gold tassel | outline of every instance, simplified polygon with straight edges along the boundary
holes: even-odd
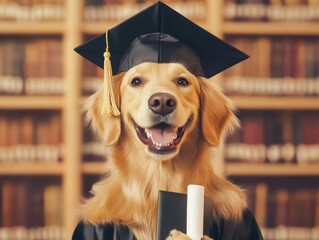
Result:
[[[102,115],[113,116],[119,116],[120,112],[117,106],[115,99],[112,82],[112,76],[113,78],[111,63],[110,59],[111,55],[109,51],[108,44],[108,32],[106,32],[106,50],[104,54],[104,96],[102,110]]]

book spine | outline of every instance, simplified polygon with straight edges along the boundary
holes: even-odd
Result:
[[[265,112],[249,113],[243,112],[240,118],[242,124],[242,128],[235,138],[229,139],[225,147],[225,157],[227,161],[235,161],[261,163],[263,162],[274,163],[296,163],[298,164],[319,162],[319,115],[315,112],[304,112],[301,116],[287,112],[277,113]]]
[[[298,38],[276,37],[264,38],[266,37],[254,37],[244,38],[240,37],[231,39],[230,40],[231,43],[243,51],[253,56],[252,58],[226,72],[223,86],[226,92],[231,95],[248,95],[289,96],[318,96],[319,90],[319,72],[318,68],[319,58],[319,40],[312,38],[306,39]]]
[[[43,239],[57,240],[66,239],[66,236],[65,231],[62,227],[56,226],[48,226],[42,227],[28,228],[21,226],[16,226],[14,227],[0,227],[0,239],[3,240],[13,240],[11,239],[20,240],[33,240],[40,239],[45,240]]]
[[[39,0],[21,0],[17,1],[0,1],[0,20],[21,21],[37,21],[54,20],[58,21],[64,19],[64,7],[62,1],[52,0],[43,0],[37,1]]]
[[[60,40],[56,39],[30,40],[21,41],[12,39],[13,40],[0,40],[0,53],[4,53],[0,55],[0,94],[5,95],[19,95],[23,94],[32,95],[61,95],[64,91],[62,77],[62,45]]]
[[[318,190],[317,185],[308,180],[302,179],[297,183],[289,183],[289,181],[283,181],[282,178],[277,178],[273,179],[264,179],[262,182],[258,182],[254,185],[249,185],[251,186],[247,189],[256,195],[249,194],[248,196],[252,197],[255,202],[253,210],[256,220],[260,227],[263,234],[264,239],[272,239],[276,240],[291,239],[306,239],[313,240],[318,238],[319,228],[317,220],[318,220],[318,211],[319,205]]]
[[[315,21],[319,19],[319,4],[317,0],[311,1],[286,0],[286,1],[275,0],[265,1],[246,0],[242,1],[227,2],[225,5],[224,16],[225,20],[244,21]]]
[[[0,129],[2,133],[0,137],[0,163],[21,162],[49,162],[54,163],[62,161],[62,130],[61,115],[56,112],[48,112],[46,116],[37,117],[37,112],[20,113],[18,114],[10,112],[5,112],[0,114]]]
[[[152,1],[126,0],[122,2],[110,0],[101,1],[95,0],[97,1],[87,1],[86,6],[84,12],[84,19],[87,21],[120,21],[128,18],[142,10],[144,8],[149,6],[155,2]],[[206,14],[206,8],[205,1],[200,0],[182,1],[176,1],[173,0],[165,2],[177,11],[188,18],[195,20],[203,20]]]

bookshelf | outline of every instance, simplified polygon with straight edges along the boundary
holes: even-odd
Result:
[[[0,109],[53,109],[58,109],[62,110],[64,105],[64,98],[60,96],[0,96]]]
[[[61,163],[18,163],[20,164],[12,163],[7,163],[5,164],[1,164],[0,175],[3,176],[17,176],[21,175],[28,176],[37,176],[41,175],[48,176],[61,176],[64,172],[64,165]]]
[[[46,35],[61,35],[65,32],[65,27],[64,22],[59,22],[55,21],[51,22],[38,22],[26,25],[25,22],[11,22],[0,20],[0,34],[3,35],[41,35],[39,34]]]
[[[68,0],[63,2],[64,12],[64,19],[40,21],[22,21],[0,20],[0,38],[8,38],[12,37],[21,39],[30,38],[40,39],[48,37],[59,39],[62,44],[62,55],[61,60],[63,64],[62,78],[64,82],[64,91],[62,95],[54,96],[45,95],[41,96],[25,95],[0,95],[0,112],[13,111],[57,111],[61,114],[63,138],[62,142],[63,148],[63,160],[56,163],[45,163],[41,162],[25,163],[21,162],[9,163],[0,163],[0,180],[8,178],[39,178],[45,182],[48,177],[50,183],[52,177],[57,179],[62,188],[63,197],[62,201],[63,225],[67,237],[64,239],[69,239],[78,220],[76,212],[83,195],[91,182],[87,183],[87,179],[96,179],[104,173],[104,164],[100,161],[83,161],[82,151],[83,147],[83,129],[81,107],[87,97],[82,94],[82,83],[85,73],[83,59],[73,52],[73,48],[82,43],[87,38],[104,32],[117,24],[119,20],[101,21],[84,21],[85,0]],[[280,37],[284,36],[303,37],[319,37],[319,27],[317,22],[275,22],[251,21],[247,22],[231,21],[224,20],[223,12],[224,0],[203,0],[207,10],[205,19],[199,19],[197,23],[221,38],[252,37],[261,36],[266,38],[275,36]],[[317,181],[319,177],[319,162],[311,164],[300,164],[236,163],[231,163],[219,161],[217,165],[218,171],[232,178],[240,179],[239,183],[249,184],[250,178],[270,178],[275,177],[291,179],[295,177],[305,177]],[[281,112],[288,111],[319,111],[319,98],[315,96],[254,96],[230,95],[239,111],[277,111]],[[262,198],[262,186],[255,189],[261,195],[255,195],[258,199]],[[215,81],[222,82],[225,75],[214,76]],[[257,219],[263,222],[265,217],[260,217],[257,212]]]
[[[317,123],[300,127],[297,119],[315,118],[318,111],[319,103],[318,95],[301,93],[271,93],[264,89],[249,93],[254,86],[248,84],[235,92],[226,92],[230,97],[238,109],[242,124],[242,130],[237,137],[229,140],[225,147],[225,174],[234,182],[246,189],[249,205],[262,229],[265,239],[318,239],[319,207],[318,187],[319,171],[319,161],[318,157],[312,162],[303,162],[298,158],[303,155],[298,155],[298,145],[308,141],[308,144],[319,144],[319,139],[309,142],[305,132],[312,133],[316,132]],[[258,19],[241,18],[237,20],[222,18],[222,38],[235,43],[237,38],[238,47],[255,49],[255,54],[250,53],[251,58],[249,63],[241,69],[224,73],[224,80],[230,75],[242,74],[240,80],[245,80],[245,76],[252,81],[258,81],[266,79],[270,84],[272,80],[283,81],[288,80],[306,82],[313,77],[317,79],[318,73],[304,71],[305,75],[294,76],[294,70],[312,54],[310,50],[304,55],[305,59],[294,66],[291,61],[290,71],[287,76],[272,72],[271,63],[279,60],[270,57],[275,55],[273,51],[273,43],[279,39],[293,39],[292,41],[301,41],[310,42],[314,39],[318,39],[319,30],[317,21],[310,21]],[[298,4],[302,4],[301,1],[260,1],[258,7],[269,8],[275,8],[279,6],[284,12]],[[278,154],[283,154],[282,145],[288,143],[295,147],[290,154],[294,155],[294,160],[287,161],[282,155],[273,162],[268,154],[271,147],[276,150]],[[236,160],[227,159],[227,148],[232,145],[233,141],[241,143],[237,148],[243,147],[240,154],[255,157],[251,159]],[[243,1],[229,0],[223,2],[223,10],[230,4],[239,8],[244,7],[254,7],[256,2],[248,0]],[[254,155],[250,155],[245,152],[250,146],[261,147]],[[309,2],[299,6],[304,9],[318,8],[318,2],[312,7]],[[254,41],[260,41],[263,51],[259,52],[260,58],[256,55],[260,49],[254,47]],[[295,219],[301,216],[306,216],[302,223]],[[312,145],[314,155],[318,149],[318,145]],[[288,66],[284,64],[280,66],[283,73]],[[309,211],[303,213],[303,206],[309,206]],[[270,134],[266,134],[270,129],[272,123],[274,128]],[[252,72],[254,68],[259,69],[260,72]],[[268,63],[261,58],[271,59]],[[282,50],[289,47],[281,45]],[[290,59],[296,57],[296,55],[290,55]],[[306,44],[302,47],[311,49]],[[297,50],[301,46],[294,45]],[[312,61],[317,62],[316,56]],[[310,65],[311,61],[304,65]],[[281,125],[278,127],[278,119]],[[269,137],[272,133],[275,137]],[[263,131],[258,130],[265,127]],[[282,51],[282,55],[287,53]],[[277,119],[272,121],[272,117]],[[238,14],[246,14],[242,12]]]
[[[252,97],[248,96],[230,96],[234,103],[235,102],[238,109],[242,110],[246,109],[255,110],[311,110],[319,110],[319,103],[318,98],[314,97],[281,97],[276,96],[272,97],[266,96],[256,96]]]
[[[266,176],[270,177],[277,176],[315,176],[315,177],[319,175],[319,168],[315,165],[310,164],[310,165],[283,164],[266,164],[244,163],[240,164],[228,163],[226,169],[226,175],[231,176],[241,176],[245,177],[250,176]]]
[[[30,39],[44,39],[48,37],[61,41],[62,52],[62,56],[59,61],[63,63],[63,73],[62,77],[66,91],[61,95],[56,96],[43,94],[41,96],[17,94],[19,95],[0,94],[0,108],[1,112],[11,111],[18,112],[38,111],[41,119],[43,111],[59,111],[62,123],[63,138],[62,142],[63,148],[63,160],[53,163],[47,163],[43,161],[37,161],[25,162],[21,161],[13,162],[0,162],[0,170],[1,186],[10,181],[18,186],[20,185],[19,181],[26,182],[37,180],[35,186],[41,185],[41,191],[45,192],[43,197],[45,198],[50,189],[52,176],[59,188],[53,197],[61,193],[61,199],[54,205],[59,204],[57,211],[63,215],[59,222],[63,226],[36,226],[36,229],[29,226],[28,230],[23,227],[0,228],[0,239],[14,239],[17,234],[16,239],[20,239],[18,235],[32,239],[38,238],[42,234],[41,240],[46,238],[44,237],[51,233],[51,239],[70,239],[71,234],[78,220],[75,211],[80,201],[82,192],[81,185],[81,173],[80,169],[81,155],[81,134],[82,130],[81,121],[80,85],[81,73],[81,61],[73,52],[73,48],[82,42],[82,31],[80,28],[82,16],[82,10],[77,0],[69,0],[58,3],[64,8],[66,18],[57,20],[27,20],[23,21],[5,20],[0,20],[0,35],[1,39],[8,39],[12,38],[21,40]],[[25,206],[34,210],[42,206]]]
[[[285,35],[308,36],[317,36],[319,33],[319,25],[315,22],[295,22],[292,24],[289,22],[224,22],[223,25],[223,34],[234,35],[277,35],[281,36]]]

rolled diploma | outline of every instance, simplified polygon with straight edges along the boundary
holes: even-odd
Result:
[[[187,215],[186,234],[193,240],[199,240],[203,237],[203,233],[204,211],[204,187],[199,185],[188,185],[187,192]]]

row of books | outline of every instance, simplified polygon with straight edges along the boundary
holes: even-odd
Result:
[[[3,240],[59,240],[66,239],[66,236],[64,228],[57,226],[47,226],[43,227],[29,228],[24,227],[20,226],[22,227],[0,227],[0,239]]]
[[[63,199],[62,187],[60,183],[55,180],[46,182],[40,177],[31,178],[27,178],[11,178],[2,180],[0,184],[0,226],[5,227],[12,227],[23,226],[29,228],[48,226],[63,226],[63,211],[61,203],[62,203]]]
[[[143,1],[133,0],[123,1],[93,0],[86,1],[87,5],[84,11],[84,19],[88,21],[118,21],[126,19],[137,13],[143,9],[147,7],[156,2],[157,1],[150,0]],[[177,11],[189,18],[196,20],[203,20],[206,15],[206,6],[205,1],[201,0],[188,0],[184,1],[178,0],[171,0],[169,1],[164,1]]]
[[[306,1],[307,4],[304,4],[305,1],[301,0],[291,1],[281,1],[273,0],[269,1],[259,0],[261,1],[251,0],[234,0],[226,3],[224,10],[224,17],[226,20],[245,21],[319,21],[319,3],[317,0],[311,1]]]
[[[318,84],[319,71],[318,67],[319,61],[319,41],[317,38],[283,37],[239,37],[228,39],[228,42],[250,55],[250,58],[241,64],[235,66],[225,71],[225,80],[222,82],[226,91],[233,94],[246,94],[279,95],[318,95],[319,91],[319,82]]]
[[[36,161],[53,162],[59,162],[62,158],[62,127],[61,116],[59,112],[42,112],[36,111],[8,112],[0,112],[0,162],[32,162]]]
[[[84,96],[85,95],[89,95],[96,92],[102,85],[103,83],[103,77],[85,77],[83,81],[82,88]]]
[[[106,158],[106,149],[102,142],[94,141],[90,142],[85,142],[82,146],[82,152],[84,160],[84,161],[91,160],[97,161],[98,160],[105,160]]]
[[[289,111],[282,112],[272,111],[242,111],[238,116],[241,122],[241,129],[237,131],[234,135],[230,136],[227,141],[226,154],[230,160],[262,161],[277,162],[308,162],[319,161],[318,153],[319,139],[319,113],[314,111],[297,111],[293,112]]]
[[[40,94],[51,95],[62,94],[64,90],[62,78],[63,74],[62,73],[63,66],[62,61],[62,45],[61,40],[48,38],[49,39],[30,39],[22,40],[10,39],[0,40],[0,94],[26,94],[30,95],[35,94]]]
[[[83,94],[90,95],[98,90],[103,83],[104,76],[103,75],[103,69],[93,64],[85,64],[85,66],[83,66],[83,73],[84,77],[82,86],[83,92]]]
[[[319,238],[319,227],[314,228],[300,227],[294,227],[278,226],[280,227],[272,228],[268,228],[262,227],[261,230],[264,240],[318,240]]]
[[[262,227],[273,228],[281,226],[289,227],[314,228],[319,227],[319,192],[318,185],[310,179],[297,178],[285,180],[279,177],[279,178],[264,180],[259,182],[258,180],[250,185],[245,185],[249,208],[253,211],[258,224]],[[303,240],[308,238],[299,238]]]
[[[33,21],[54,20],[60,20],[64,19],[64,8],[62,0],[16,0],[12,1],[2,0],[0,3],[0,19],[4,20],[25,21]]]
[[[227,144],[224,151],[225,157],[228,162],[238,161],[243,162],[261,163],[265,162],[272,163],[276,163],[280,162],[287,163],[296,163],[300,164],[309,163],[319,163],[319,144],[307,145],[302,144],[295,147],[292,143],[279,144],[275,144],[267,146],[263,144],[253,144],[235,143],[233,144]]]
[[[55,163],[59,161],[62,157],[62,146],[44,144],[34,145],[19,144],[14,146],[2,147],[0,145],[0,163],[24,162],[40,162]]]
[[[105,161],[107,156],[106,155],[106,148],[105,146],[97,134],[92,131],[91,130],[88,126],[84,126],[83,131],[83,137],[82,142],[83,140],[82,149],[82,153],[83,161]]]
[[[319,96],[319,77],[315,78],[291,78],[293,77],[277,78],[251,77],[247,76],[240,76],[230,76],[224,79],[222,83],[223,88],[228,94],[235,95],[263,96]]]

